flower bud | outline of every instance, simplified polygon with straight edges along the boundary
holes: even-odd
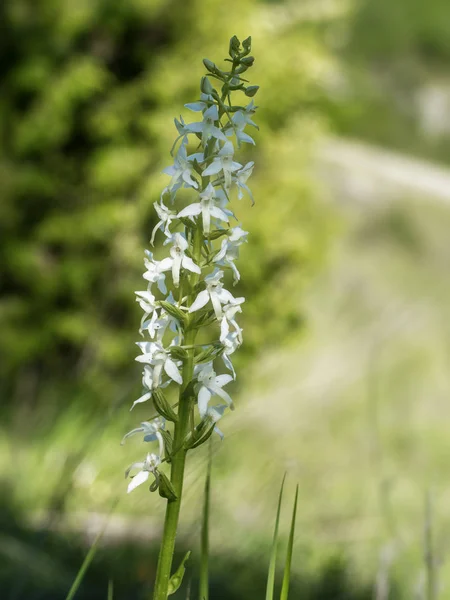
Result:
[[[252,56],[247,56],[249,57],[245,57],[240,60],[240,63],[246,65],[244,66],[250,67],[253,65],[254,61],[254,57]]]
[[[213,89],[208,77],[204,76],[201,80],[200,88],[203,93],[209,95],[212,93]]]
[[[251,50],[251,36],[247,37],[242,43],[242,45],[247,55]]]
[[[240,64],[235,70],[234,73],[239,74],[241,74],[248,70],[249,67],[244,64]]]
[[[221,70],[216,67],[215,63],[214,63],[208,59],[203,59],[203,63],[206,69],[212,73],[219,76],[219,77],[223,77],[223,74]]]
[[[245,90],[245,94],[247,97],[251,97],[255,96],[259,88],[260,87],[256,85],[254,86],[248,86]]]
[[[233,59],[239,51],[240,43],[239,39],[235,35],[230,39],[229,50],[229,54]]]

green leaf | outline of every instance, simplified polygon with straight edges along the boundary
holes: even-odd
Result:
[[[222,354],[224,348],[222,344],[211,344],[206,348],[202,350],[196,355],[194,357],[194,363],[199,364],[207,362],[213,360]]]
[[[113,581],[111,578],[108,582],[108,587],[107,600],[113,600]]]
[[[178,307],[167,301],[159,301],[159,304],[168,314],[184,324],[187,320],[187,316],[185,312],[184,312]]]
[[[290,580],[290,574],[292,558],[294,538],[296,517],[297,510],[298,492],[299,486],[297,484],[293,511],[287,552],[284,573],[281,593],[280,600],[287,600],[288,596]]]
[[[189,550],[185,555],[176,571],[171,577],[169,581],[168,588],[168,595],[172,595],[180,588],[186,568],[186,563],[190,556],[191,552]]]
[[[164,394],[160,388],[158,388],[153,391],[152,395],[152,399],[155,407],[159,414],[166,418],[168,420],[174,422],[178,422],[178,417],[170,404],[165,397]]]
[[[200,311],[193,313],[195,316],[190,325],[190,329],[198,329],[202,327],[206,326],[214,322],[215,316],[213,310],[208,310],[200,312]]]
[[[284,486],[286,474],[284,474],[281,485],[280,489],[277,509],[274,532],[269,565],[267,582],[266,593],[266,600],[273,600],[274,594],[276,564],[276,562],[278,539],[278,535],[279,523],[282,500]]]

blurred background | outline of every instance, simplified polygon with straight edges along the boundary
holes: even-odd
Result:
[[[82,599],[106,598],[107,580],[114,579],[115,598],[147,598],[154,574],[163,510],[161,498],[140,489],[127,497],[123,469],[142,456],[143,446],[136,438],[121,448],[122,435],[147,415],[145,407],[129,414],[129,406],[140,394],[140,370],[134,361],[140,313],[133,292],[142,286],[143,257],[155,220],[153,205],[166,181],[160,171],[171,162],[169,150],[175,137],[173,117],[187,113],[182,104],[197,99],[203,56],[218,62],[227,54],[229,37],[252,35],[255,61],[250,83],[259,85],[257,147],[244,151],[256,164],[251,186],[257,202],[253,209],[243,200],[236,209],[251,237],[241,254],[239,294],[247,297],[243,319],[246,340],[237,360],[236,411],[223,422],[225,442],[214,440],[211,543],[212,599],[262,598],[279,485],[287,470],[287,492],[281,527],[286,537],[295,483],[300,489],[291,597],[309,599],[433,599],[450,597],[449,429],[450,419],[450,242],[450,8],[447,0],[302,0],[285,1],[229,0],[4,0],[0,5],[0,287],[0,407],[0,596],[6,600],[64,599],[89,545],[118,499],[95,559],[78,596]],[[192,598],[195,594],[203,486],[208,450],[201,448],[189,462],[179,550],[191,549]]]

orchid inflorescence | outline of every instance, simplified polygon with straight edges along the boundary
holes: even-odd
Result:
[[[129,432],[124,439],[132,435],[142,435],[145,442],[158,442],[158,453],[149,452],[143,462],[132,463],[125,476],[133,469],[139,470],[129,483],[128,493],[154,475],[151,490],[159,489],[159,493],[170,500],[176,497],[172,483],[159,468],[164,461],[170,463],[177,452],[192,449],[204,443],[214,431],[223,438],[217,424],[227,408],[234,408],[232,399],[224,387],[237,377],[230,357],[243,342],[243,332],[237,321],[244,299],[233,295],[225,286],[225,273],[230,270],[234,284],[240,280],[240,274],[236,265],[240,246],[247,241],[247,232],[242,229],[230,207],[230,199],[234,190],[240,200],[246,193],[253,204],[253,197],[247,183],[253,168],[253,161],[243,165],[234,160],[235,146],[255,143],[245,128],[258,126],[252,120],[256,108],[252,100],[244,106],[232,104],[231,93],[241,90],[247,98],[253,98],[259,86],[249,86],[242,76],[253,63],[250,37],[240,43],[235,35],[230,41],[229,56],[230,70],[222,70],[206,58],[203,62],[208,73],[200,80],[201,100],[184,105],[200,117],[190,124],[181,117],[174,120],[178,134],[171,151],[174,161],[163,172],[172,178],[154,205],[158,220],[151,234],[151,245],[158,233],[164,236],[163,246],[169,247],[169,255],[158,261],[150,250],[145,252],[145,272],[143,276],[148,284],[145,290],[136,292],[136,299],[143,311],[140,332],[144,340],[137,343],[141,352],[136,360],[144,365],[142,381],[143,393],[132,406],[151,400],[158,415]],[[166,396],[166,388],[178,384],[180,393],[178,404],[172,404]],[[187,190],[186,196],[194,199],[186,206],[177,208],[176,203],[179,190]],[[175,434],[170,433],[168,426],[172,421]],[[196,344],[197,339],[202,331],[202,342]],[[218,375],[219,368],[227,372]]]

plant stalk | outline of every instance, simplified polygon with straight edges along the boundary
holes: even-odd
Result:
[[[185,345],[192,348],[189,352],[188,356],[183,365],[182,375],[183,385],[180,390],[179,400],[178,419],[174,426],[174,440],[173,447],[178,450],[171,458],[171,483],[177,496],[175,500],[167,502],[163,534],[159,554],[153,600],[167,600],[180,510],[182,497],[184,474],[187,451],[184,447],[183,443],[189,430],[191,407],[192,401],[190,397],[184,397],[184,392],[193,378],[194,368],[194,346],[197,333],[197,329],[189,329],[189,323],[183,340]],[[201,253],[201,248],[203,241],[202,233],[199,228],[195,232],[193,252],[197,260]],[[198,281],[198,275],[193,273],[190,277],[191,290]],[[187,301],[190,305],[194,299],[190,295]]]

